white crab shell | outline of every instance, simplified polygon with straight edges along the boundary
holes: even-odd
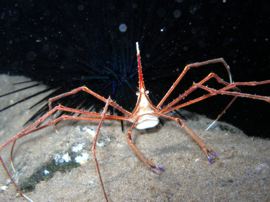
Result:
[[[140,116],[138,122],[136,126],[136,129],[142,130],[145,129],[152,128],[159,124],[159,120],[157,116],[153,115],[150,114],[154,112],[153,110],[150,106],[150,104],[148,100],[144,94],[142,94],[140,100],[139,106],[137,113],[138,116]]]

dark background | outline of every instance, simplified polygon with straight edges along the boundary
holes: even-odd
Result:
[[[270,24],[269,8],[267,1],[199,0],[176,0],[106,1],[102,0],[80,1],[63,0],[53,1],[32,0],[16,1],[6,1],[2,0],[0,4],[0,73],[15,75],[24,75],[30,78],[33,82],[29,82],[29,87],[43,83],[48,85],[48,89],[57,89],[49,96],[40,101],[79,86],[85,85],[106,97],[110,95],[115,100],[124,107],[131,110],[136,102],[137,76],[135,42],[139,41],[141,49],[143,68],[146,86],[154,103],[157,104],[186,64],[219,57],[223,57],[230,66],[234,81],[255,81],[270,79],[270,36],[268,31]],[[269,120],[270,104],[265,102],[239,98],[221,119],[238,127],[251,136],[270,137]],[[193,81],[197,82],[212,70],[228,81],[228,77],[222,66],[217,64],[201,69],[191,71],[180,84],[170,100],[189,87]],[[215,118],[229,101],[227,96],[218,96],[185,109]],[[103,105],[85,94],[81,94],[60,101],[68,106],[89,108],[93,107],[98,108]],[[245,88],[240,88],[244,92],[263,95],[270,95],[270,85]],[[44,102],[35,107],[39,108],[38,116],[46,110],[46,106]],[[13,105],[2,108],[0,114]],[[21,100],[31,99],[31,95]],[[198,92],[194,97],[198,96],[203,92]]]

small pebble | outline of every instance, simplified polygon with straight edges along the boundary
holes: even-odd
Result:
[[[48,175],[50,172],[46,169],[43,171],[44,175]]]
[[[65,162],[67,163],[67,162],[71,161],[71,159],[68,153],[66,153],[62,155],[58,154],[57,153],[54,157],[54,159],[56,163],[57,164],[61,164]]]
[[[82,150],[84,146],[84,144],[82,143],[80,144],[79,144],[75,146],[72,147],[72,152],[75,152],[76,153]]]
[[[68,153],[65,153],[62,157],[62,159],[65,161],[63,162],[67,162],[71,161],[71,159]]]
[[[79,130],[82,132],[87,133],[91,135],[93,138],[96,134],[96,132],[92,127],[86,126],[82,127],[79,127]]]
[[[196,157],[195,162],[197,162],[201,159],[197,158]]]
[[[9,186],[4,185],[0,187],[1,192],[2,191],[6,191],[8,187]]]
[[[82,154],[76,157],[75,158],[75,162],[81,164],[81,165],[86,163],[89,158],[89,154],[87,153],[82,153]]]
[[[106,144],[102,141],[103,142],[97,142],[97,146],[100,147],[104,147],[105,145]]]

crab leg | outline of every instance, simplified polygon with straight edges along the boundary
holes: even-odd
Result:
[[[49,104],[49,109],[52,109],[52,103],[62,98],[72,95],[76,94],[81,91],[85,92],[93,96],[99,100],[104,102],[105,104],[107,101],[107,99],[97,93],[96,93],[90,89],[85,86],[81,86],[81,87],[76,88],[70,91],[59,95],[49,99],[48,106]],[[115,102],[111,100],[109,103],[109,105],[113,107],[122,113],[129,116],[131,113],[123,108]]]
[[[180,95],[175,99],[163,108],[160,111],[160,112],[167,113],[171,111],[176,110],[178,106],[175,107],[174,104],[175,106],[178,102],[182,100],[186,97],[193,92],[199,88],[194,84],[187,90],[182,94]],[[211,72],[204,78],[199,82],[197,83],[199,84],[203,84],[207,82],[208,81],[213,78],[214,79],[219,83],[226,86],[230,83],[226,82],[222,79],[216,74]],[[207,96],[205,96],[207,97],[203,99],[205,99],[211,96],[211,95]]]
[[[229,78],[230,83],[232,83],[233,82],[231,74],[229,65],[226,62],[223,58],[215,58],[217,59],[213,59],[201,62],[198,62],[186,65],[182,72],[181,73],[173,84],[168,91],[164,96],[159,103],[158,102],[157,108],[160,108],[162,105],[170,95],[182,79],[190,69],[195,68],[206,66],[206,65],[219,63],[223,64],[223,65],[227,71]]]
[[[268,102],[269,102],[269,97],[265,96],[255,95],[239,92],[235,92],[229,91],[227,90],[235,89],[239,91],[238,85],[239,86],[253,86],[270,84],[270,80],[261,81],[257,82],[258,81],[246,82],[239,82],[229,83],[222,80],[219,76],[214,73],[210,73],[210,74],[200,81],[200,82],[196,83],[187,90],[166,106],[162,109],[161,108],[160,112],[165,113],[182,108],[187,106],[201,101],[210,97],[214,96],[218,94],[230,95],[236,97],[243,97],[261,100]],[[210,93],[199,97],[182,104],[176,105],[177,103],[186,97],[198,88],[200,88],[205,90]],[[205,83],[211,79],[213,78],[219,83],[224,85],[226,86],[222,88],[217,90],[217,89],[210,88],[203,85]],[[232,104],[233,100],[226,106],[226,110],[228,108],[227,106]]]
[[[139,119],[139,116],[137,119],[132,125],[129,129],[127,133],[127,142],[129,146],[138,159],[154,172],[154,173],[159,174],[164,171],[164,170],[163,166],[159,165],[157,165],[152,161],[146,158],[137,147],[133,142],[132,139],[132,131],[135,127]],[[143,114],[145,115],[149,115],[150,114]],[[156,114],[152,114],[150,115],[155,115]]]
[[[10,144],[12,143],[11,153],[10,155],[10,159],[13,165],[13,151],[17,140],[32,133],[47,127],[50,126],[54,125],[63,120],[73,120],[80,121],[80,120],[96,122],[102,120],[100,119],[113,120],[128,120],[126,119],[128,118],[119,116],[111,115],[101,115],[94,112],[87,112],[75,109],[69,108],[60,105],[55,107],[44,115],[31,125],[27,127],[19,133],[18,133],[12,137],[3,144],[0,147],[0,151]],[[62,115],[59,117],[44,124],[42,123],[50,116],[56,112],[57,111],[64,111],[76,113],[86,114],[87,116],[80,117],[67,115]],[[0,155],[0,162],[6,173],[11,180],[17,190],[21,196],[25,197],[23,193],[20,191],[18,186],[14,180],[13,179],[4,161]]]
[[[204,143],[203,139],[200,138],[192,129],[187,126],[183,120],[178,117],[174,117],[165,115],[163,114],[159,114],[160,116],[165,118],[171,120],[175,121],[192,139],[195,143],[197,143],[200,148],[206,156],[210,164],[214,163],[217,157],[217,156],[216,152],[215,152]]]
[[[106,201],[108,202],[108,198],[105,189],[101,174],[98,161],[96,155],[96,145],[100,131],[102,125],[105,119],[105,115],[108,109],[108,108],[110,101],[110,97],[109,97],[106,102],[106,104],[101,115],[101,118],[98,125],[95,136],[94,137],[91,150],[92,152],[95,163],[96,169],[98,173],[99,178],[101,185],[104,196]]]

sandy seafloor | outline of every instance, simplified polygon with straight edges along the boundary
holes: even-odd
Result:
[[[270,140],[248,137],[238,129],[226,123],[218,123],[217,126],[208,131],[204,130],[212,120],[202,116],[186,112],[187,124],[219,154],[219,160],[211,166],[204,155],[195,143],[173,122],[168,121],[156,129],[149,132],[133,131],[136,135],[135,141],[137,145],[146,156],[165,166],[165,172],[160,175],[156,175],[150,171],[133,155],[126,142],[126,135],[121,131],[120,122],[106,122],[101,131],[101,139],[97,153],[107,193],[110,201],[221,201],[270,201]],[[34,191],[26,193],[33,201],[45,202],[50,201],[104,201],[90,150],[92,139],[91,133],[97,128],[95,124],[83,122],[65,122],[57,126],[58,134],[53,127],[42,130],[18,141],[16,149],[14,162],[17,170],[20,182],[58,154],[63,154],[77,145],[84,145],[79,155],[88,154],[90,160],[78,167],[66,172],[56,172],[50,180],[38,182]],[[4,143],[7,139],[21,130],[25,121],[34,113],[36,109],[28,110],[29,106],[42,97],[37,97],[0,113],[0,144]],[[0,167],[0,201],[24,201],[23,197],[17,197],[13,186],[7,184],[7,177]],[[27,85],[14,86],[12,83],[27,80],[23,77],[0,75],[0,95]],[[33,89],[24,91],[0,98],[0,108],[46,87],[40,86]],[[6,160],[9,155],[9,148],[4,148],[0,155]]]

